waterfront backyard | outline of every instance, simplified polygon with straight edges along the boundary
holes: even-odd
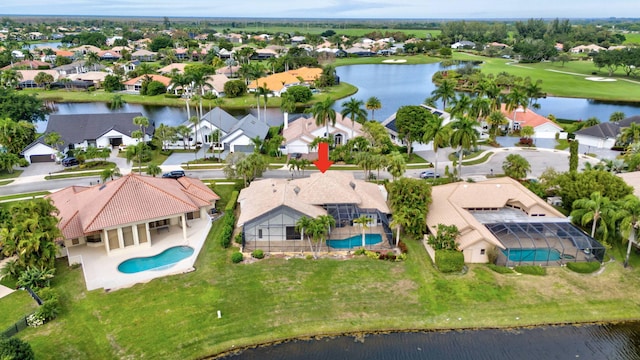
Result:
[[[624,269],[619,261],[606,264],[599,275],[580,275],[563,268],[549,268],[547,276],[537,276],[495,273],[484,265],[471,265],[467,274],[443,275],[434,269],[421,243],[405,239],[409,252],[406,262],[390,262],[358,257],[349,260],[325,259],[318,260],[296,259],[275,256],[250,264],[231,264],[231,250],[220,247],[221,222],[215,222],[195,264],[196,272],[166,277],[112,292],[86,290],[81,268],[69,268],[64,260],[59,262],[54,286],[61,294],[62,312],[57,319],[41,327],[25,329],[17,335],[31,344],[38,359],[59,358],[71,359],[90,358],[110,359],[137,358],[187,359],[198,358],[243,346],[295,337],[362,331],[524,326],[548,323],[564,323],[640,319],[639,260],[632,256],[632,268]],[[222,206],[231,193],[233,186],[215,186],[214,191],[223,197]]]

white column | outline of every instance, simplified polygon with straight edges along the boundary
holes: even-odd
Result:
[[[186,243],[187,239],[187,233],[186,214],[182,214],[181,216],[182,228],[183,234],[183,238]]]
[[[103,237],[102,237],[105,244],[105,248],[107,252],[108,256],[110,254],[110,250],[109,243],[108,233],[106,229],[103,229]]]
[[[139,241],[138,228],[137,224],[133,224],[135,225],[132,225],[132,230],[134,242],[134,246],[138,246],[139,245]]]
[[[119,246],[119,249],[125,249],[123,236],[122,232],[122,228],[120,227],[118,227],[117,230]]]

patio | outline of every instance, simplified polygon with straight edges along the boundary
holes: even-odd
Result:
[[[66,248],[70,264],[78,263],[82,265],[86,286],[88,290],[100,289],[111,290],[128,287],[138,283],[144,283],[156,278],[193,271],[193,266],[204,243],[211,227],[211,221],[209,217],[201,219],[187,221],[187,241],[183,239],[182,229],[178,226],[171,226],[168,231],[153,231],[151,237],[151,247],[137,247],[124,249],[108,255],[104,247],[75,246]],[[156,270],[141,271],[137,273],[127,274],[118,271],[118,265],[125,260],[137,257],[147,257],[156,255],[169,248],[183,245],[187,245],[195,249],[193,255],[176,263],[168,268]]]

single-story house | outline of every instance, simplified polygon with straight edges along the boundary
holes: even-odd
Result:
[[[509,120],[508,129],[516,131],[525,126],[529,126],[533,127],[535,132],[532,138],[539,138],[554,139],[557,133],[559,133],[561,138],[566,138],[566,133],[560,126],[549,119],[536,113],[529,108],[525,109],[521,107],[509,112],[506,105],[502,103],[501,108],[502,114]]]
[[[98,47],[91,45],[83,45],[77,47],[68,49],[69,51],[78,52],[82,55],[86,55],[91,52],[96,53],[96,54],[102,50]]]
[[[583,261],[602,260],[604,253],[604,247],[575,226],[561,213],[515,180],[508,177],[503,177],[475,183],[458,182],[432,187],[432,200],[426,220],[429,233],[436,234],[438,225],[455,225],[460,233],[456,240],[459,250],[463,252],[466,263],[485,263],[489,261],[489,252],[497,252],[498,264],[512,266],[521,264],[556,265],[569,261]]]
[[[219,197],[200,180],[188,177],[182,177],[178,179],[145,176],[132,173],[118,179],[90,187],[80,186],[70,186],[47,196],[59,211],[59,220],[58,226],[62,234],[63,254],[68,256],[69,265],[82,263],[88,290],[103,287],[108,280],[104,274],[110,271],[115,272],[122,256],[146,253],[145,249],[157,248],[159,252],[171,246],[188,245],[194,247],[198,240],[191,237],[205,238],[211,222],[209,215]],[[200,229],[201,234],[194,234],[193,229]],[[114,265],[112,259],[116,260]]]
[[[474,42],[465,40],[463,40],[461,41],[456,42],[450,46],[453,49],[472,49],[476,47],[476,45]]]
[[[392,233],[389,227],[389,209],[386,202],[386,192],[383,186],[377,184],[355,179],[351,172],[333,171],[329,170],[324,173],[314,173],[309,177],[290,180],[276,178],[252,181],[249,186],[241,191],[238,198],[240,213],[237,224],[243,236],[243,250],[263,249],[268,252],[275,251],[309,251],[308,243],[301,238],[301,234],[295,229],[296,223],[303,216],[315,218],[321,215],[331,215],[337,224],[330,231],[329,239],[338,240],[361,236],[362,228],[352,221],[363,215],[370,219],[366,232],[378,237],[383,245],[392,243]]]
[[[173,73],[174,71],[180,74],[184,74],[184,70],[187,65],[186,63],[173,63],[166,66],[159,69],[158,68],[158,73],[162,75],[165,75]]]
[[[640,115],[636,115],[634,116],[628,117],[616,123],[610,122],[605,122],[589,127],[581,129],[575,132],[575,139],[578,140],[581,146],[588,146],[603,149],[611,149],[616,143],[620,135],[623,128],[629,127],[631,123],[640,123]]]
[[[289,70],[288,73],[294,76],[299,79],[301,79],[308,84],[312,84],[318,79],[322,76],[322,68],[316,68],[302,67],[294,70]]]
[[[368,57],[375,55],[375,52],[372,52],[371,50],[359,47],[351,47],[345,50],[345,51],[349,56]]]
[[[407,146],[406,142],[400,136],[395,122],[396,118],[396,112],[386,119],[381,123],[385,128],[394,144],[402,146]],[[443,110],[438,109],[424,104],[419,105],[423,107],[430,111],[431,113],[443,118],[445,125],[452,121],[451,115]],[[413,142],[412,147],[415,151],[419,151],[432,150],[433,146],[431,142],[427,144],[417,142]],[[477,130],[480,132],[480,129]]]
[[[317,125],[315,118],[302,116],[290,123],[288,116],[285,119],[283,130],[283,136],[285,139],[285,144],[282,152],[286,154],[298,153],[307,154],[314,152],[315,149],[310,149],[309,145],[318,137],[327,137],[325,124]],[[350,139],[363,135],[362,125],[357,122],[352,122],[350,118],[344,117],[337,111],[335,124],[329,123],[329,134],[333,136],[333,141],[335,146],[346,144]]]
[[[257,88],[266,86],[267,89],[275,96],[281,96],[282,93],[286,91],[287,88],[291,86],[300,85],[301,83],[300,79],[288,72],[282,72],[263,77],[253,81],[247,87],[249,92],[253,92],[257,91]]]
[[[149,77],[153,81],[157,81],[161,83],[166,87],[169,86],[172,80],[171,78],[165,76],[153,74],[144,75],[128,80],[122,84],[125,85],[125,89],[128,91],[139,93],[141,87],[146,78]]]
[[[58,71],[50,69],[48,70],[15,70],[22,76],[22,80],[19,82],[18,86],[22,88],[34,88],[39,86],[35,81],[36,76],[40,73],[44,73],[52,76],[54,82],[60,79],[60,75]]]
[[[183,124],[192,130],[191,136],[189,142],[189,147],[195,143],[201,143],[219,150],[224,150],[222,155],[223,157],[230,152],[244,152],[249,153],[253,152],[254,145],[251,139],[258,137],[264,141],[269,129],[269,125],[262,121],[260,121],[253,115],[249,114],[238,120],[220,108],[216,107],[202,117],[197,129],[197,139],[195,128],[193,124],[187,121]],[[213,135],[216,130],[220,130],[221,134],[221,141],[218,143],[213,143]],[[178,145],[172,144],[173,147],[183,146],[182,140],[180,140]]]
[[[118,52],[111,50],[106,50],[102,51],[99,51],[97,54],[99,57],[101,61],[116,61],[122,58],[122,57]]]
[[[210,92],[214,94],[218,97],[223,97],[225,94],[224,89],[224,85],[230,80],[227,76],[223,74],[214,74],[216,75],[211,75],[207,77],[206,87]]]
[[[592,44],[588,45],[582,45],[576,46],[568,50],[572,53],[587,53],[603,51],[607,50],[606,48],[599,46],[595,44]]]
[[[72,74],[67,77],[73,81],[88,81],[92,82],[95,88],[100,88],[106,77],[110,73],[99,71],[88,71],[90,72]]]
[[[63,143],[60,147],[60,152],[64,154],[69,150],[77,148],[86,148],[90,146],[99,148],[110,147],[116,147],[120,145],[133,145],[137,144],[137,139],[131,137],[132,132],[140,128],[133,124],[133,118],[143,115],[139,113],[116,113],[94,114],[69,114],[65,115],[57,114],[50,115],[44,135],[40,137],[24,149],[21,153],[28,162],[51,162],[56,160],[57,149],[46,144],[44,139],[47,133],[55,132],[59,134]],[[150,141],[154,132],[154,126],[151,125],[145,129],[144,141]]]
[[[37,60],[22,60],[6,66],[0,69],[1,70],[5,70],[15,68],[36,69],[50,69],[53,67],[50,63]]]
[[[240,66],[236,65],[231,65],[233,66],[225,66],[220,68],[216,70],[216,74],[228,76],[226,77],[230,78],[236,78],[238,77],[238,73],[240,69]]]

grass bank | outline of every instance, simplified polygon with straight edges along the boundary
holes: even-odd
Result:
[[[636,268],[623,269],[619,262],[608,264],[600,275],[580,275],[563,268],[550,268],[547,276],[499,274],[482,265],[472,265],[465,275],[444,275],[435,271],[422,245],[414,240],[406,240],[409,250],[409,260],[397,263],[361,258],[348,260],[326,259],[317,260],[289,259],[273,256],[253,264],[231,264],[230,257],[233,250],[221,249],[219,236],[222,223],[216,221],[198,258],[195,272],[160,279],[109,293],[86,290],[81,269],[69,267],[61,260],[53,284],[61,294],[62,309],[59,318],[43,327],[26,329],[17,335],[31,344],[39,359],[63,358],[68,359],[96,358],[105,359],[137,358],[194,359],[243,346],[297,337],[362,331],[525,326],[529,325],[640,319],[640,281]],[[215,190],[226,200],[234,186],[218,185]],[[639,268],[640,264],[634,254],[632,265]],[[216,317],[219,309],[223,318]],[[6,306],[0,298],[0,307]]]

